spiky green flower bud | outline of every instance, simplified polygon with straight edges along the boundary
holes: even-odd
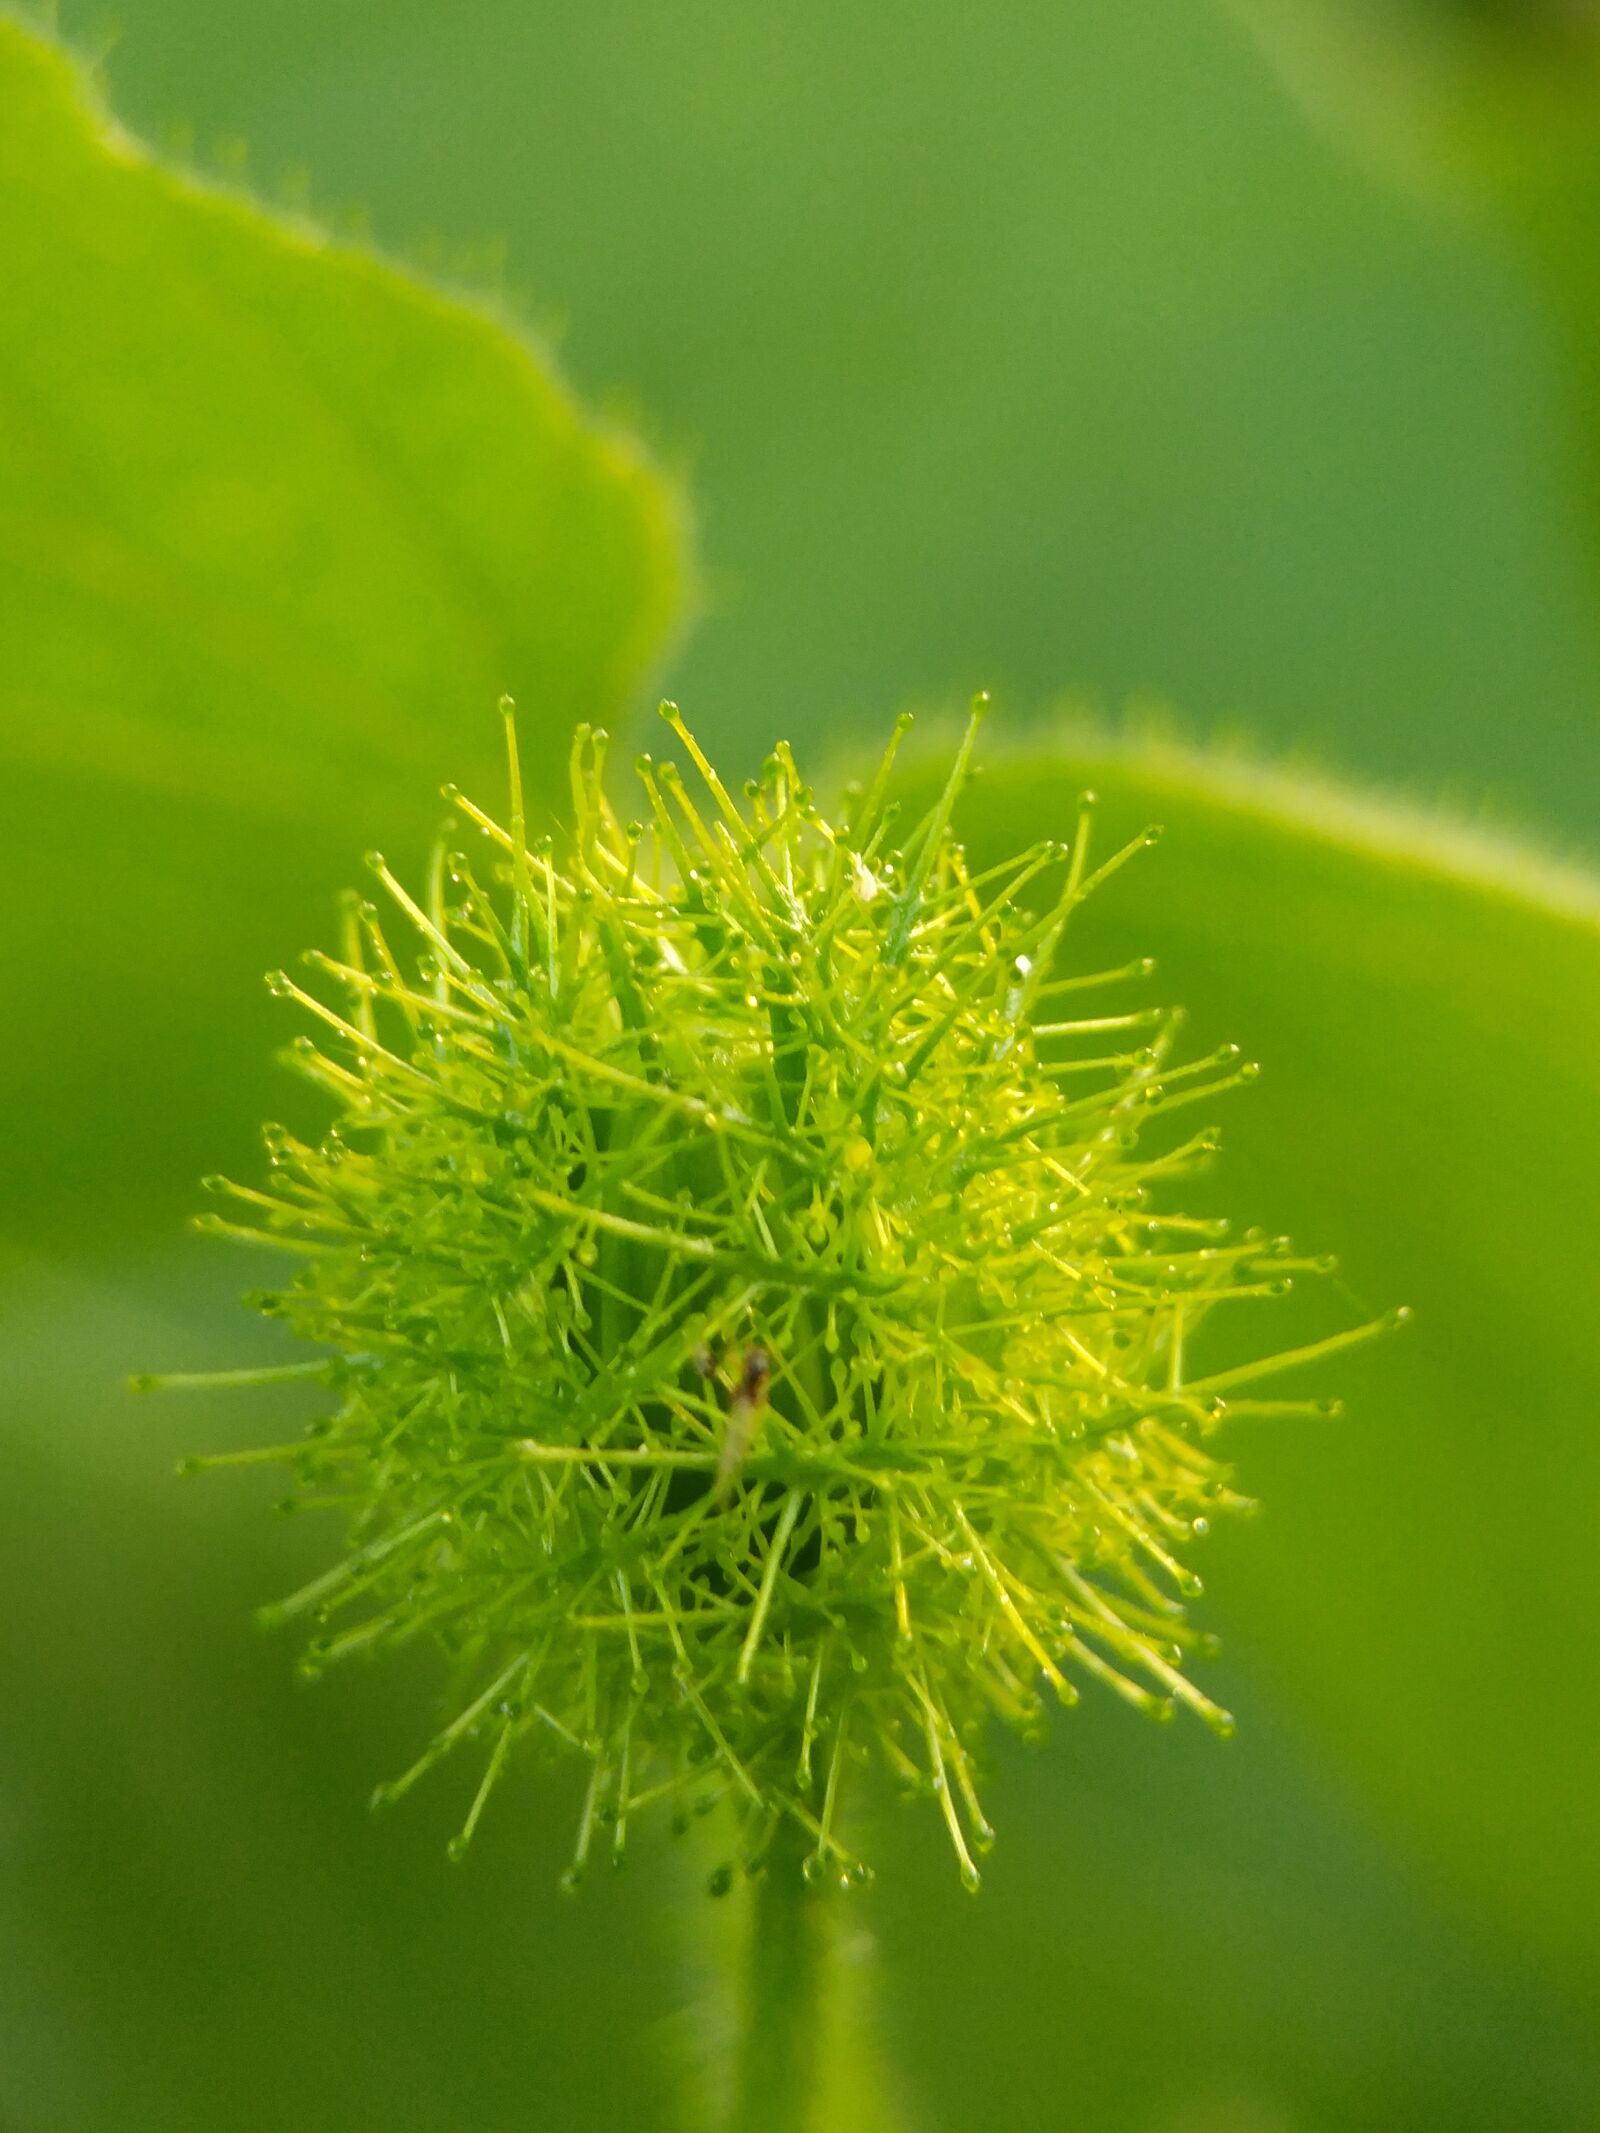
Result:
[[[1090,869],[1087,801],[1071,839],[972,875],[950,828],[978,717],[935,806],[899,845],[887,796],[894,750],[837,823],[822,815],[783,746],[736,802],[668,706],[703,788],[641,758],[647,824],[620,822],[605,796],[602,736],[581,733],[573,754],[571,835],[529,846],[512,748],[510,826],[449,795],[483,840],[478,860],[441,851],[418,900],[373,858],[391,913],[352,901],[339,956],[310,958],[333,999],[274,979],[321,1027],[294,1055],[339,1112],[320,1147],[272,1131],[267,1190],[224,1185],[248,1235],[290,1247],[302,1263],[270,1308],[321,1349],[338,1404],[304,1441],[282,1448],[303,1494],[348,1512],[350,1552],[274,1613],[316,1623],[310,1666],[428,1633],[454,1661],[459,1700],[417,1764],[379,1792],[392,1800],[462,1740],[481,1743],[482,1777],[455,1848],[463,1847],[513,1753],[571,1754],[589,1766],[574,1872],[655,1801],[736,1803],[747,1865],[785,1828],[821,1875],[858,1877],[842,1808],[852,1766],[869,1756],[938,1802],[965,1880],[988,1837],[973,1768],[987,1721],[1034,1729],[1044,1687],[1069,1704],[1089,1679],[1159,1717],[1183,1703],[1222,1733],[1231,1722],[1189,1678],[1187,1543],[1236,1498],[1207,1448],[1229,1397],[1293,1356],[1191,1377],[1191,1336],[1221,1302],[1275,1293],[1296,1264],[1282,1245],[1160,1209],[1172,1184],[1213,1148],[1208,1132],[1141,1150],[1143,1128],[1251,1074],[1233,1051],[1174,1065],[1177,1015],[1095,997],[1148,972],[1070,973],[1059,951],[1073,910],[1137,845]]]

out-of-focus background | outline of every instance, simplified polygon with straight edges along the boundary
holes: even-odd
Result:
[[[381,244],[505,292],[547,334],[582,393],[617,407],[689,476],[701,526],[705,613],[664,676],[714,748],[744,768],[783,730],[812,754],[878,733],[889,712],[987,685],[1021,726],[1065,696],[1087,706],[1170,705],[1192,733],[1223,731],[1594,851],[1600,787],[1600,660],[1583,295],[1562,296],[1582,203],[1519,168],[1417,152],[1427,59],[1387,98],[1287,7],[1260,26],[1205,0],[966,6],[955,0],[675,0],[381,0],[121,0],[116,11],[62,0],[63,29],[97,44],[119,114],[206,167],[247,168],[260,191],[367,218]],[[449,1800],[369,1823],[361,1802],[415,1736],[415,1687],[387,1673],[308,1691],[247,1615],[319,1554],[319,1539],[262,1517],[273,1490],[229,1480],[180,1499],[166,1478],[198,1412],[127,1410],[116,1381],[144,1361],[210,1363],[259,1337],[228,1309],[238,1270],[198,1247],[143,1274],[28,1266],[12,1285],[11,1361],[35,1435],[13,1483],[7,1701],[28,1738],[0,1824],[12,1952],[0,1998],[0,2114],[17,2133],[481,2133],[667,2124],[666,2064],[686,2033],[697,1888],[662,1857],[568,1905],[553,1895],[570,1800],[514,1786],[462,1868],[444,1863]],[[919,2126],[1102,2133],[1579,2133],[1600,2121],[1594,1978],[1411,1842],[1301,1710],[1293,1669],[1263,1667],[1236,1632],[1218,1686],[1243,1723],[1230,1748],[1087,1701],[1044,1751],[1002,1751],[993,1800],[1004,1836],[980,1903],[962,1896],[928,1816],[890,1822],[870,1917],[887,1953],[883,2018]],[[1442,33],[1476,10],[1358,9],[1374,36]],[[1557,10],[1484,10],[1515,68]],[[1229,1632],[1228,1535],[1214,1546],[1212,1621]],[[1560,149],[1580,169],[1584,120]]]
[[[1138,696],[1170,702],[1201,732],[1225,723],[1329,761],[1586,833],[1600,780],[1599,655],[1568,433],[1566,354],[1522,258],[1442,194],[1404,197],[1308,116],[1237,16],[1208,0],[1017,0],[991,13],[940,0],[830,0],[788,11],[731,0],[434,4],[436,0],[249,0],[220,11],[190,0],[65,0],[66,29],[121,26],[106,65],[118,108],[145,136],[248,171],[260,189],[363,215],[386,245],[480,275],[491,247],[517,310],[549,333],[585,395],[611,399],[689,472],[702,529],[709,611],[668,680],[719,748],[758,752],[776,728],[816,738],[875,727],[888,707],[990,687],[1017,718],[1066,692],[1110,708]]]

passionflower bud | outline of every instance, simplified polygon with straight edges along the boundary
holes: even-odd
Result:
[[[989,1839],[976,1777],[987,1724],[1036,1729],[1046,1693],[1069,1705],[1090,1681],[1158,1717],[1182,1705],[1220,1733],[1232,1723],[1191,1678],[1189,1544],[1240,1500],[1209,1448],[1226,1408],[1240,1387],[1372,1329],[1208,1375],[1190,1373],[1194,1338],[1218,1305],[1277,1293],[1298,1264],[1283,1245],[1168,1209],[1173,1190],[1215,1139],[1152,1128],[1252,1073],[1233,1051],[1175,1064],[1178,1015],[1121,999],[1149,968],[1080,973],[1065,950],[1072,912],[1138,845],[1091,865],[1088,800],[1068,839],[971,872],[951,825],[979,725],[976,711],[941,795],[902,838],[889,797],[894,749],[836,819],[823,815],[784,746],[736,799],[667,706],[698,781],[641,758],[642,823],[612,813],[598,733],[577,736],[569,833],[529,843],[508,706],[509,824],[449,793],[478,840],[473,858],[441,848],[416,897],[374,857],[385,907],[351,901],[338,956],[314,955],[314,985],[273,980],[317,1025],[293,1054],[338,1113],[320,1146],[271,1133],[267,1187],[221,1186],[239,1217],[210,1224],[288,1247],[298,1268],[265,1306],[318,1349],[332,1409],[280,1456],[296,1471],[298,1501],[336,1506],[350,1527],[343,1559],[270,1613],[314,1624],[308,1667],[427,1635],[449,1656],[456,1698],[417,1763],[378,1792],[393,1801],[461,1743],[476,1743],[479,1783],[453,1850],[463,1849],[511,1756],[576,1756],[589,1770],[573,1874],[603,1845],[618,1856],[645,1809],[733,1800],[743,1863],[757,1866],[780,1830],[818,1876],[860,1878],[846,1796],[866,1760],[938,1802],[964,1880]]]

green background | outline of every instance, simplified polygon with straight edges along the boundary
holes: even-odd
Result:
[[[1220,727],[1593,849],[1600,752],[1592,564],[1574,441],[1576,356],[1521,249],[1443,197],[1403,197],[1316,128],[1229,12],[1179,0],[976,9],[955,5],[281,5],[125,0],[106,68],[117,110],[152,139],[188,126],[200,165],[248,159],[269,195],[306,170],[319,208],[366,211],[381,242],[484,283],[470,248],[499,240],[511,308],[552,330],[582,392],[623,410],[693,482],[706,613],[663,677],[721,753],[747,765],[781,729],[816,759],[880,732],[891,709],[990,685],[1015,736],[1055,700],[1171,702],[1194,731]],[[1346,1376],[1357,1414],[1344,1444],[1249,1449],[1267,1517],[1212,1546],[1210,1617],[1229,1637],[1217,1687],[1244,1723],[1230,1748],[1087,1703],[1043,1753],[1002,1750],[993,1794],[1004,1840],[978,1905],[961,1895],[929,1816],[889,1821],[870,1918],[888,1956],[882,2013],[916,2125],[1125,2133],[1423,2133],[1590,2128],[1600,2116],[1589,1635],[1580,1612],[1588,1498],[1551,1465],[1508,1489],[1496,1466],[1497,1348],[1519,1332],[1488,1323],[1460,1469],[1436,1436],[1402,1441],[1379,1522],[1362,1505],[1387,1486],[1380,1434],[1435,1365],[1370,1358]],[[201,1432],[260,1436],[264,1414],[128,1407],[117,1382],[128,1366],[229,1360],[263,1339],[228,1303],[250,1273],[196,1242],[134,1254],[111,1227],[52,1262],[19,1254],[4,1305],[20,1400],[3,1634],[10,1712],[0,1810],[9,1981],[0,1991],[0,2122],[20,2133],[376,2133],[668,2124],[668,2062],[690,2028],[696,1877],[661,1856],[572,1906],[553,1895],[571,1802],[514,1788],[462,1869],[442,1859],[452,1800],[373,1824],[361,1802],[415,1738],[418,1684],[383,1674],[308,1692],[247,1617],[319,1552],[319,1537],[265,1520],[271,1485],[175,1489],[169,1462]],[[244,962],[286,959],[324,892],[269,881]],[[1475,1213],[1404,1163],[1416,1263]],[[1267,1008],[1205,939],[1215,1006],[1271,1059]],[[1580,1463],[1593,1399],[1558,1345],[1540,1363]],[[1550,1643],[1526,1655],[1496,1623],[1555,1546],[1565,1553],[1530,1617]],[[215,1159],[242,1162],[258,1094],[222,1076]],[[1238,1186],[1274,1222],[1302,1212],[1245,1136]],[[1382,1302],[1413,1274],[1401,1241],[1353,1271]],[[25,1165],[51,1242],[70,1222],[39,1161]],[[1312,1180],[1337,1166],[1316,1118],[1300,1126]],[[1403,1157],[1407,1090],[1371,1114]],[[125,1183],[143,1193],[168,1141],[158,1129]],[[1594,973],[1579,956],[1551,971],[1549,999]],[[104,11],[64,6],[64,28],[94,39]],[[1593,1069],[1557,1088],[1593,1113]],[[1521,1150],[1547,1153],[1553,1097]],[[1588,1006],[1561,1037],[1593,1041]]]
[[[122,25],[107,66],[119,110],[151,138],[189,138],[202,164],[242,150],[266,193],[305,174],[319,206],[365,210],[379,239],[419,258],[502,244],[505,285],[521,313],[552,331],[579,388],[623,407],[692,477],[707,567],[707,616],[669,679],[718,749],[760,750],[774,729],[814,736],[875,731],[890,707],[991,687],[1016,719],[1065,690],[1114,709],[1132,695],[1168,700],[1201,731],[1222,722],[1363,770],[1586,834],[1600,777],[1599,664],[1566,437],[1565,358],[1516,258],[1439,203],[1407,203],[1318,134],[1229,12],[1196,0],[1043,0],[979,10],[944,0],[825,0],[787,10],[736,0],[268,4],[130,0],[114,11],[69,0],[68,30]]]

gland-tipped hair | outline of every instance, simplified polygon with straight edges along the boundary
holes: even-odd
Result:
[[[377,1793],[392,1801],[464,1739],[485,1750],[459,1853],[513,1752],[575,1755],[590,1767],[573,1874],[602,1840],[618,1856],[644,1807],[734,1801],[745,1864],[756,1865],[782,1823],[803,1834],[813,1873],[863,1874],[846,1834],[845,1781],[863,1757],[938,1801],[964,1880],[989,1837],[975,1775],[986,1720],[1035,1729],[1044,1685],[1069,1704],[1086,1678],[1158,1717],[1183,1704],[1222,1733],[1232,1725],[1186,1671],[1208,1645],[1185,1621],[1187,1543],[1237,1498],[1207,1448],[1227,1406],[1312,1411],[1329,1403],[1235,1400],[1236,1388],[1369,1333],[1193,1376],[1192,1339],[1218,1304],[1278,1293],[1297,1264],[1283,1243],[1161,1209],[1215,1138],[1144,1132],[1251,1074],[1232,1049],[1175,1065],[1176,1013],[1084,999],[1149,972],[1076,973],[1062,952],[1073,910],[1146,839],[1091,867],[1089,797],[1069,837],[972,874],[951,825],[980,718],[977,711],[932,810],[897,842],[890,747],[876,778],[830,821],[781,745],[736,801],[671,706],[664,707],[702,788],[692,795],[675,763],[638,762],[648,821],[624,823],[605,796],[603,736],[581,729],[572,751],[572,828],[558,841],[528,842],[509,707],[510,826],[448,794],[482,839],[476,862],[440,847],[418,898],[373,858],[392,916],[352,898],[338,955],[309,958],[337,1005],[281,975],[271,982],[319,1025],[292,1053],[339,1114],[318,1147],[271,1128],[267,1189],[220,1184],[239,1220],[205,1219],[297,1255],[293,1280],[259,1304],[327,1351],[327,1360],[223,1379],[320,1374],[337,1400],[302,1442],[192,1464],[277,1456],[296,1469],[301,1501],[346,1514],[349,1552],[270,1615],[315,1623],[306,1668],[427,1634],[454,1662],[452,1712],[414,1766]]]

